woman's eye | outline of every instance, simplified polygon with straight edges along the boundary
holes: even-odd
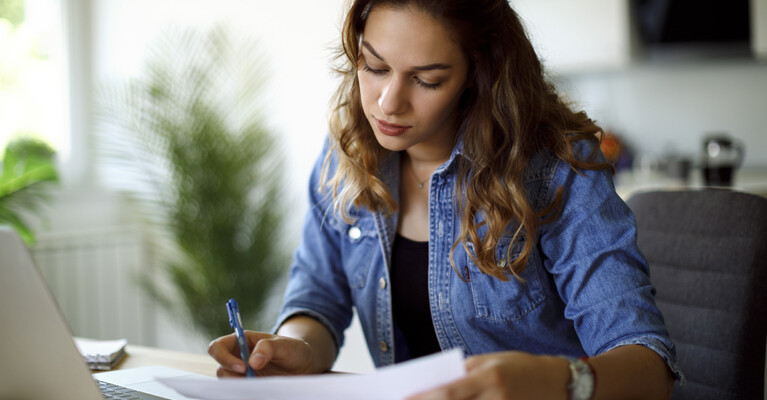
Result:
[[[363,67],[363,70],[367,72],[369,72],[375,75],[380,75],[385,73],[387,71],[380,69],[374,69],[370,67],[366,62]]]
[[[417,84],[427,89],[429,89],[433,90],[438,88],[441,84],[439,83],[428,83],[416,77],[415,80]]]
[[[417,77],[413,77],[414,81],[420,86],[427,89],[434,90],[438,88],[442,83],[429,83],[424,81]],[[368,72],[374,75],[383,75],[389,71],[385,69],[376,69],[372,68],[365,62],[362,67],[362,71]]]

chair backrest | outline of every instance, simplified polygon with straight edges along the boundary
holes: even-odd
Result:
[[[636,216],[638,229],[638,245],[648,260],[652,282],[657,290],[656,301],[664,316],[669,333],[677,347],[678,364],[688,380],[685,386],[676,385],[672,399],[764,399],[765,359],[765,342],[767,338],[767,198],[728,190],[685,190],[637,193],[627,201]]]

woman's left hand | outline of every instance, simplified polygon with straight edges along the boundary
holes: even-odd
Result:
[[[569,372],[568,361],[559,357],[534,355],[522,352],[510,351],[473,356],[466,359],[467,376],[459,380],[432,390],[408,398],[408,400],[419,400],[444,399],[448,400],[469,399],[502,399],[506,400],[517,399],[567,399],[567,393],[566,389],[569,378]]]

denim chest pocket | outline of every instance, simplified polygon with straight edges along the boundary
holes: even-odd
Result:
[[[473,297],[476,314],[478,318],[498,321],[517,321],[532,311],[546,299],[540,280],[540,267],[536,252],[532,251],[529,257],[525,268],[520,275],[525,281],[521,282],[509,272],[505,275],[510,279],[503,281],[481,272],[474,262],[467,255],[467,272]],[[511,241],[510,237],[503,236],[496,249],[496,256],[499,268],[507,268],[506,254]],[[512,247],[512,260],[516,259],[522,251],[525,244],[524,240],[518,240]],[[468,243],[469,250],[473,251],[472,243]]]
[[[356,217],[356,221],[352,224],[348,224],[340,218],[332,218],[329,223],[339,234],[341,238],[340,243],[340,251],[342,255],[342,266],[349,284],[351,288],[360,288],[364,286],[367,276],[369,270],[374,258],[373,255],[377,248],[378,244],[378,236],[374,220],[372,216],[364,216],[362,217]]]

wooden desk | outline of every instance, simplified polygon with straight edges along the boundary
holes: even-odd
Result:
[[[126,369],[130,368],[157,365],[165,366],[209,376],[214,377],[219,364],[206,354],[201,354],[189,353],[128,344],[126,347],[126,356],[112,370]]]

